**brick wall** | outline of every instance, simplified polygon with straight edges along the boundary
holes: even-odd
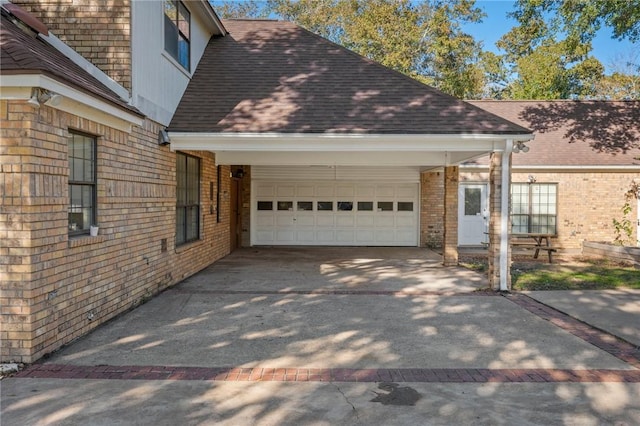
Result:
[[[444,216],[443,249],[443,261],[444,265],[456,265],[458,262],[458,253],[457,249],[458,243],[458,196],[459,168],[456,166],[445,167],[444,174]]]
[[[443,247],[444,218],[444,172],[426,172],[421,174],[421,184],[420,188],[421,194],[420,205],[421,203],[420,216],[420,245],[424,247],[435,248],[439,248]]]
[[[108,75],[127,89],[131,89],[131,15],[130,0],[109,0],[12,0],[12,3],[17,4],[37,17],[60,39]]]
[[[0,296],[0,358],[4,361],[31,362],[84,334],[110,318],[143,302],[161,290],[186,278],[229,252],[229,198],[221,197],[221,222],[208,210],[210,182],[217,188],[214,155],[207,152],[189,152],[202,158],[201,214],[201,240],[175,248],[175,153],[157,144],[158,124],[147,121],[130,134],[44,106],[36,109],[21,101],[0,101],[0,113],[3,124],[0,142]],[[67,146],[70,128],[97,136],[98,210],[99,235],[69,238],[68,233],[68,175]],[[221,191],[229,192],[229,168],[222,167]]]

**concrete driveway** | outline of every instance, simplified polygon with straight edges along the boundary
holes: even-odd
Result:
[[[1,382],[2,424],[356,424],[640,424],[640,361],[638,348],[523,295],[504,296],[482,290],[488,286],[484,276],[458,267],[442,267],[438,254],[422,249],[352,248],[256,248],[239,250],[205,270],[28,369]]]

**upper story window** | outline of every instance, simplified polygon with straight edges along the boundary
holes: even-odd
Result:
[[[165,22],[164,26],[165,42],[165,50],[188,71],[190,70],[190,13],[181,1],[175,0],[165,0],[164,5],[164,10]]]
[[[88,234],[90,226],[96,224],[96,201],[97,197],[96,178],[96,138],[91,136],[72,132],[68,147],[69,175],[69,191],[68,224],[70,235]]]

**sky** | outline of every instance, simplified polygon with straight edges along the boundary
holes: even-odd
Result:
[[[482,9],[487,15],[480,24],[475,24],[465,25],[464,30],[475,37],[479,41],[483,41],[485,49],[499,53],[494,43],[505,33],[516,24],[515,20],[507,17],[507,13],[513,10],[514,1],[506,0],[477,0],[476,5]],[[627,58],[631,52],[636,52],[640,51],[640,43],[633,44],[626,40],[620,41],[612,38],[612,31],[607,28],[602,28],[597,35],[592,44],[593,48],[591,54],[597,58],[605,67],[605,73],[609,74],[611,70],[609,66],[611,62],[615,61],[617,54]]]

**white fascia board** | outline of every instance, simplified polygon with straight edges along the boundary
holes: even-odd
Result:
[[[123,100],[126,102],[130,102],[130,94],[128,90],[118,83],[97,67],[51,33],[50,31],[48,36],[41,34],[38,36],[59,51],[79,66],[86,72],[95,78],[116,94]]]
[[[543,171],[579,172],[588,172],[607,171],[614,172],[618,171],[629,172],[640,172],[640,165],[518,165],[511,167],[512,172]],[[483,171],[489,171],[489,165],[463,165],[460,166],[461,171],[467,172],[476,170]]]
[[[217,30],[217,34],[226,35],[227,32],[221,21],[215,12],[208,0],[199,0],[199,1],[188,4],[191,6],[195,6],[199,11],[201,16],[206,17],[209,23],[211,23],[213,29]]]
[[[5,88],[12,88],[6,92],[14,94],[19,93],[24,95],[25,100],[30,98],[31,94],[31,88],[40,88],[52,91],[63,96],[65,100],[58,106],[52,107],[81,116],[86,116],[87,108],[93,111],[91,118],[113,127],[115,122],[113,119],[127,124],[116,124],[115,127],[122,129],[128,128],[132,125],[142,126],[144,119],[140,116],[126,111],[100,99],[96,96],[90,95],[62,83],[47,76],[39,74],[24,74],[22,75],[0,75],[0,86],[4,95]],[[73,102],[65,102],[66,99]],[[15,97],[12,99],[20,99]]]
[[[272,151],[303,152],[307,151],[358,152],[362,151],[395,152],[399,151],[412,152],[444,151],[455,152],[482,151],[489,152],[505,150],[506,135],[461,134],[426,135],[416,134],[333,134],[329,133],[319,134],[245,133],[213,133],[169,132],[172,150],[244,151]],[[517,135],[517,140],[528,141],[534,136],[528,135]]]

